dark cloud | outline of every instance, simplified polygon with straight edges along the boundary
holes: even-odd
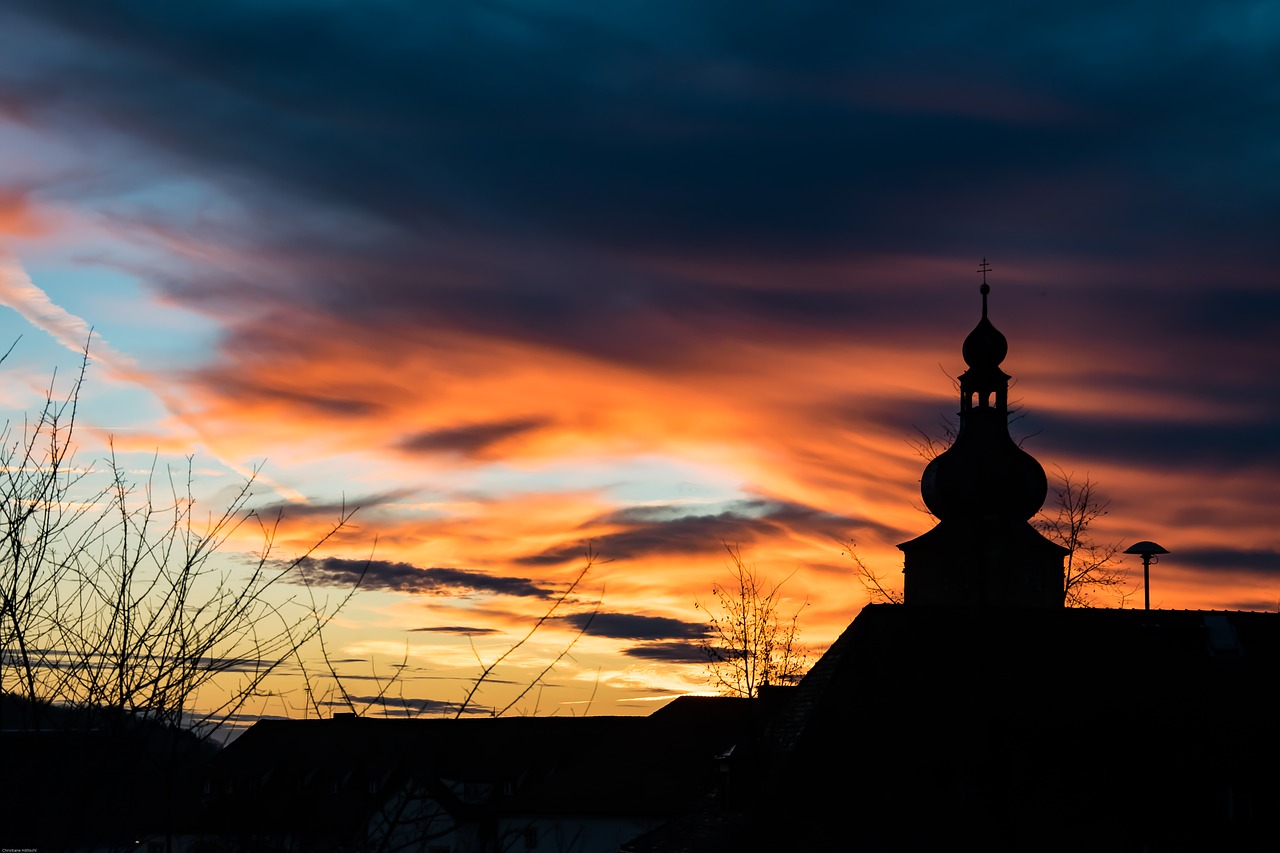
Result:
[[[672,641],[651,643],[627,648],[622,652],[626,656],[669,663],[707,663],[707,654],[703,648],[697,644]]]
[[[1027,420],[1037,428],[1037,435],[1023,446],[1043,459],[1059,453],[1171,470],[1214,470],[1220,472],[1260,467],[1280,471],[1280,433],[1274,420],[1244,417],[1233,421],[1207,420],[1203,422],[1177,421],[1168,416],[1105,417],[1092,413],[1084,415],[1030,413]]]
[[[332,557],[306,560],[302,565],[311,583],[347,587],[359,582],[361,589],[385,590],[430,595],[458,595],[483,594],[546,598],[553,597],[553,591],[537,586],[535,582],[527,578],[495,576],[472,570],[440,567],[421,568],[408,563],[376,560],[355,560]]]
[[[282,8],[240,1],[176,16],[161,2],[12,3],[14,70],[0,77],[0,92],[19,109],[82,122],[107,120],[212,172],[230,168],[282,193],[363,211],[408,226],[462,225],[469,229],[579,235],[614,244],[715,245],[754,250],[846,245],[900,249],[922,245],[971,247],[977,238],[1004,232],[1020,242],[1108,250],[1118,223],[1130,241],[1149,244],[1197,228],[1225,234],[1224,220],[1242,210],[1273,210],[1273,187],[1251,177],[1270,165],[1269,55],[1244,16],[1210,3],[1183,3],[1155,29],[1143,8],[1073,4],[1046,15],[1012,2],[850,10],[830,0],[752,14],[708,4],[638,8],[383,2],[371,7]],[[957,215],[981,204],[983,217]],[[1031,218],[1011,198],[1037,209]]]
[[[251,380],[246,377],[219,374],[210,378],[210,385],[219,392],[242,400],[247,404],[262,401],[278,402],[284,400],[295,405],[302,410],[336,418],[361,418],[377,415],[384,407],[374,401],[317,393],[305,393],[283,385],[270,386]]]
[[[671,618],[619,613],[597,612],[593,613],[580,613],[562,617],[565,621],[589,635],[632,640],[657,640],[679,638],[697,638],[707,635],[707,625]]]
[[[1183,299],[1175,300],[1169,319],[1170,325],[1176,328],[1184,328],[1207,341],[1211,347],[1218,342],[1222,333],[1227,332],[1247,338],[1265,337],[1271,339],[1280,333],[1280,290],[1273,288],[1259,291],[1234,288],[1227,286],[1193,291]],[[1230,377],[1222,377],[1229,388],[1232,384]]]
[[[503,632],[498,629],[463,626],[439,626],[435,627],[424,627],[409,629],[412,632],[426,632],[465,635],[469,636],[476,635],[499,634]]]
[[[726,544],[748,544],[764,538],[794,531],[823,537],[835,542],[845,541],[853,530],[870,526],[887,529],[864,520],[833,514],[791,502],[764,500],[734,501],[727,510],[714,514],[691,515],[687,506],[669,505],[630,507],[598,518],[593,523],[625,526],[624,530],[592,538],[594,551],[606,559],[633,559],[656,554],[721,552]],[[519,562],[528,565],[551,565],[581,558],[581,545],[574,543],[521,558]]]
[[[265,504],[254,509],[259,516],[267,518],[279,516],[285,519],[316,518],[337,520],[356,512],[369,512],[390,504],[397,503],[416,494],[413,489],[399,489],[386,492],[353,496],[350,500],[335,501],[317,500],[303,504],[289,501],[282,501]]]
[[[468,425],[426,432],[406,438],[399,445],[402,449],[412,452],[431,452],[456,453],[471,457],[484,456],[496,445],[509,438],[533,431],[545,425],[547,421],[540,419],[521,419],[492,423]]]
[[[1179,562],[1210,570],[1223,571],[1243,571],[1271,576],[1280,579],[1280,550],[1221,548],[1192,548],[1178,549],[1175,559]]]

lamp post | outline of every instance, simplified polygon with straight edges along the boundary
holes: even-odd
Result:
[[[1128,548],[1122,553],[1142,555],[1144,574],[1144,589],[1145,609],[1150,611],[1149,572],[1149,567],[1152,561],[1158,562],[1156,555],[1171,553],[1151,540],[1141,540]]]

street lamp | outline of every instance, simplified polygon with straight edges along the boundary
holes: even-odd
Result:
[[[1141,540],[1128,548],[1122,553],[1141,555],[1144,569],[1144,587],[1145,609],[1150,611],[1149,572],[1149,567],[1152,562],[1158,562],[1156,555],[1171,553],[1151,540]]]

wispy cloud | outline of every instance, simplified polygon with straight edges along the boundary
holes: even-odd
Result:
[[[610,612],[572,614],[560,618],[589,635],[634,640],[654,640],[678,638],[697,638],[705,636],[709,630],[705,623],[695,623],[666,617]]]
[[[34,284],[21,265],[13,258],[0,253],[0,303],[16,311],[33,326],[48,334],[69,350],[78,353],[92,352],[94,359],[102,363],[116,378],[150,386],[150,380],[132,358],[114,349],[94,331],[88,322],[54,303],[44,291]]]
[[[701,646],[693,643],[672,641],[649,643],[624,649],[623,654],[629,657],[669,663],[694,663],[703,664],[707,663],[707,653]]]
[[[139,367],[134,359],[114,348],[82,318],[54,303],[42,289],[35,285],[22,267],[13,259],[0,252],[0,303],[13,309],[35,327],[47,333],[65,347],[103,365],[114,378],[140,386],[156,396],[171,414],[194,434],[207,440],[211,435],[204,425],[191,415],[173,388],[157,376]],[[302,495],[249,467],[224,456],[219,460],[242,477],[259,481],[271,487],[290,500],[302,501]],[[216,448],[218,444],[215,438],[208,443]]]
[[[520,419],[493,423],[465,425],[430,431],[407,437],[399,444],[403,449],[413,452],[438,453],[457,453],[471,457],[492,456],[496,445],[500,445],[505,439],[535,430],[545,425],[547,421],[540,419]]]
[[[689,507],[678,505],[628,507],[593,520],[590,524],[623,528],[593,538],[593,546],[599,554],[611,559],[637,559],[656,554],[722,554],[726,544],[748,544],[789,532],[826,539],[834,544],[848,539],[851,531],[870,523],[787,502],[763,500],[735,501],[730,507],[718,513],[702,515],[691,512]],[[520,558],[519,562],[530,565],[560,564],[580,557],[581,549],[576,543]]]
[[[1280,584],[1280,550],[1272,549],[1224,548],[1185,548],[1178,552],[1177,559],[1188,562],[1205,569],[1223,571],[1247,570],[1257,575],[1268,577],[1274,582]],[[1280,594],[1280,588],[1276,591]]]
[[[529,578],[497,576],[473,570],[441,567],[422,568],[408,563],[328,557],[321,559],[305,559],[298,566],[309,582],[321,585],[350,587],[358,583],[362,589],[386,590],[429,595],[457,595],[486,594],[541,598],[553,597],[554,590],[539,586]]]

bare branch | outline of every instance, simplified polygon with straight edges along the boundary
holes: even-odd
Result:
[[[799,642],[798,614],[809,602],[805,602],[785,621],[780,619],[781,589],[787,580],[772,585],[758,575],[755,569],[743,560],[739,548],[726,542],[724,546],[729,555],[729,570],[733,580],[731,584],[713,583],[714,609],[695,601],[695,606],[707,614],[709,632],[702,645],[707,658],[708,679],[724,694],[750,697],[757,696],[760,686],[795,682],[808,669],[810,654]]]
[[[353,511],[344,509],[330,531],[298,558],[280,561],[271,554],[280,519],[264,520],[250,509],[255,479],[251,474],[225,507],[201,525],[195,521],[191,458],[184,473],[161,468],[157,457],[141,479],[128,475],[111,442],[101,470],[74,464],[74,434],[79,395],[90,363],[87,350],[65,396],[57,395],[56,378],[49,384],[42,408],[19,428],[7,423],[0,431],[0,691],[24,699],[32,719],[5,722],[39,726],[45,709],[57,705],[75,711],[87,725],[122,725],[126,719],[190,729],[208,736],[239,712],[272,672],[287,660],[303,661],[301,649],[314,640],[355,591],[356,584],[335,602],[317,602],[304,573],[304,561],[350,521]],[[251,518],[263,536],[260,554],[246,567],[218,553]],[[219,700],[198,710],[200,694],[217,680]],[[284,584],[301,580],[309,597],[306,608]]]
[[[472,683],[465,697],[456,709],[455,718],[464,714],[471,705],[479,690],[493,675],[499,665],[528,642],[545,624],[576,590],[596,561],[596,556],[590,544],[588,544],[583,567],[571,582],[521,639],[509,647],[490,664],[484,666],[477,651],[475,656],[482,664],[482,671]],[[528,684],[517,700],[518,701],[553,668],[555,664],[564,658],[586,629],[585,624],[575,637],[554,661],[535,679]],[[509,704],[502,713],[510,709]],[[596,601],[597,612],[600,603]],[[476,651],[472,641],[472,651]],[[495,716],[500,715],[495,710]]]
[[[1059,466],[1054,471],[1056,502],[1052,509],[1041,512],[1035,519],[1035,526],[1047,537],[1068,549],[1063,580],[1064,602],[1069,607],[1097,607],[1101,598],[1109,598],[1122,608],[1137,587],[1130,587],[1128,570],[1120,561],[1119,554],[1122,542],[1099,543],[1092,537],[1091,528],[1094,522],[1108,514],[1109,501],[1098,494],[1096,485],[1087,474],[1081,481]]]
[[[850,557],[855,567],[855,577],[860,582],[867,594],[870,603],[902,604],[904,599],[902,590],[886,585],[883,577],[866,565],[856,550],[856,542],[850,540],[846,546],[846,551],[841,552]]]

